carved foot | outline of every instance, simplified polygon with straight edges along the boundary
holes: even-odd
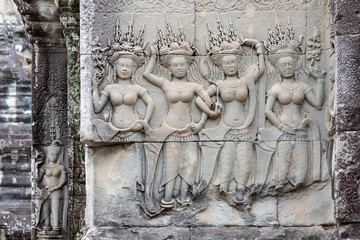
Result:
[[[191,199],[188,195],[184,200],[180,200],[179,196],[176,200],[178,201],[176,202],[183,206],[190,205],[191,203]]]
[[[163,208],[168,208],[166,209],[173,208],[175,203],[174,199],[172,199],[172,200],[168,202],[163,199],[161,199],[160,206]]]

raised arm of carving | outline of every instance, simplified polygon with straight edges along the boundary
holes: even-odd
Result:
[[[156,60],[156,50],[155,45],[153,42],[149,44],[150,48],[150,52],[151,56],[150,60],[143,74],[143,76],[146,80],[159,87],[161,87],[163,82],[163,79],[157,76],[152,73],[155,66]]]
[[[98,88],[99,87],[95,86],[93,88],[93,100],[94,112],[96,113],[100,113],[104,108],[107,102],[109,97],[106,94],[102,93],[99,97]]]
[[[256,83],[263,74],[265,69],[265,64],[264,51],[263,47],[261,43],[255,39],[244,39],[243,44],[247,46],[255,48],[258,56],[258,62],[257,66],[253,67],[250,67],[247,71],[246,76],[251,79],[253,79],[253,82]]]
[[[317,85],[316,94],[311,90],[306,93],[306,98],[309,103],[314,107],[319,110],[321,109],[323,104],[324,98],[324,83],[325,85],[324,74],[326,73],[318,73],[313,71],[309,71],[309,75],[316,79],[318,84]]]
[[[36,179],[37,182],[40,182],[43,178],[45,174],[45,170],[43,168],[39,168],[41,169],[38,169]]]

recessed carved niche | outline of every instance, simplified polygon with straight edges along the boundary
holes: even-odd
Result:
[[[300,225],[318,220],[290,219],[279,206],[296,205],[303,201],[304,207],[317,209],[332,204],[329,181],[325,124],[324,116],[331,113],[329,108],[325,111],[324,102],[331,103],[326,97],[331,85],[330,78],[326,72],[331,50],[327,50],[323,43],[328,40],[324,30],[316,27],[316,20],[311,21],[312,27],[306,26],[303,17],[282,16],[276,20],[267,16],[268,24],[256,18],[255,28],[245,29],[247,20],[219,10],[220,14],[199,12],[186,19],[183,14],[165,14],[150,13],[144,17],[141,12],[133,14],[114,14],[114,18],[106,18],[108,29],[98,29],[103,23],[97,23],[88,35],[91,39],[91,46],[84,47],[82,81],[82,113],[82,139],[88,146],[87,160],[90,191],[87,196],[90,206],[86,212],[92,216],[89,225],[100,227],[110,224],[121,225],[127,220],[127,224],[153,226],[164,225],[171,222],[179,226],[193,224],[217,226],[230,225],[263,225],[281,224]],[[323,210],[323,219],[314,224],[334,224],[332,210]],[[309,204],[317,194],[320,200],[317,207]],[[301,206],[298,210],[289,209],[285,211],[303,211]]]

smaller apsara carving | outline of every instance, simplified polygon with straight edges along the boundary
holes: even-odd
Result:
[[[140,30],[139,35],[135,37],[133,31],[133,22],[132,20],[126,31],[122,36],[118,19],[115,25],[114,42],[110,44],[105,48],[101,48],[97,38],[94,44],[92,58],[93,56],[94,66],[97,70],[94,75],[92,83],[94,113],[101,113],[109,101],[112,108],[112,114],[107,113],[108,121],[100,119],[93,119],[94,133],[94,140],[127,142],[136,141],[141,141],[143,137],[141,131],[149,128],[148,123],[152,115],[155,106],[147,90],[134,82],[134,74],[137,68],[143,64],[144,58],[143,29]],[[146,104],[146,112],[144,118],[140,119],[135,112],[134,107],[139,98]],[[100,97],[98,91],[99,85],[107,75],[108,84],[101,91]],[[107,53],[110,57],[106,58]]]
[[[46,154],[40,149],[35,160],[36,171],[35,174],[36,185],[35,200],[35,226],[39,227],[42,230],[38,234],[39,239],[63,239],[62,232],[67,230],[67,191],[66,187],[67,179],[67,170],[64,164],[64,157],[63,144],[60,140],[56,140],[57,132],[56,126],[52,120],[51,125],[50,134],[52,141],[50,145],[46,147]]]

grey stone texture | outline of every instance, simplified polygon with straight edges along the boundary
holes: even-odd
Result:
[[[347,35],[359,34],[360,30],[359,21],[360,21],[360,17],[359,2],[355,0],[341,0],[337,1],[333,1],[334,15],[335,28],[335,32],[336,36]],[[348,48],[351,49],[353,48]]]
[[[335,33],[336,67],[336,84],[337,88],[336,95],[336,110],[335,114],[336,134],[334,138],[335,143],[334,172],[334,187],[335,209],[335,216],[340,223],[339,236],[340,239],[354,239],[358,238],[358,222],[360,221],[359,182],[360,173],[359,171],[360,167],[358,163],[360,159],[359,150],[360,123],[359,114],[359,104],[360,96],[359,92],[360,80],[360,74],[358,70],[360,65],[359,52],[360,30],[359,3],[356,1],[332,1]]]
[[[31,133],[31,66],[29,64],[31,56],[29,50],[25,37],[24,27],[22,23],[20,14],[16,11],[16,5],[11,1],[7,0],[0,3],[0,97],[0,210],[0,230],[2,239],[30,239],[31,233],[31,167],[30,162],[31,142],[32,138]]]
[[[336,96],[337,102],[336,125],[337,131],[341,132],[344,131],[360,131],[360,111],[359,100],[357,96],[360,90],[360,71],[359,73],[360,58],[359,54],[360,48],[360,34],[356,34],[354,35],[340,35],[335,37],[336,51],[336,61],[344,63],[345,64],[338,65],[336,69],[336,73],[338,84],[338,88]]]

